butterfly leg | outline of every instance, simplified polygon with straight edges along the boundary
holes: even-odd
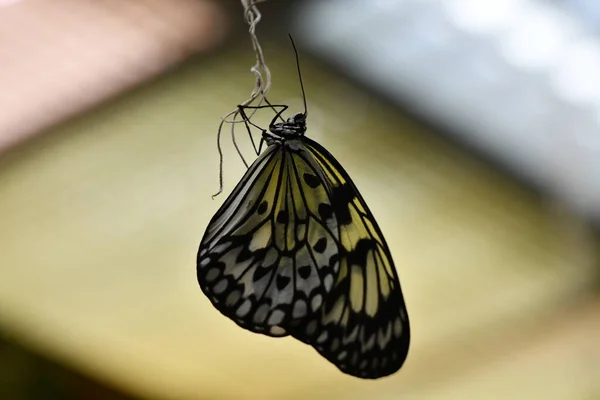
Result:
[[[249,125],[251,125],[256,128],[264,132],[265,129],[255,124],[251,120],[253,113],[250,117],[246,114],[245,110],[249,109],[252,110],[257,110],[261,109],[270,108],[276,113],[275,117],[271,120],[270,126],[274,124],[275,120],[279,118],[283,119],[280,115],[288,109],[288,105],[272,105],[265,97],[265,101],[269,104],[260,106],[248,106],[238,105],[239,114],[241,114],[255,151],[257,155],[261,152],[264,141],[262,137],[258,149],[257,149],[252,136]]]
[[[264,129],[251,122],[249,117],[245,116],[246,114],[241,111],[244,110],[249,110],[247,109],[256,110],[261,109],[270,108],[276,113],[275,117],[271,120],[270,126],[273,125],[278,118],[285,122],[285,120],[281,117],[282,113],[286,111],[290,107],[286,105],[273,105],[269,103],[268,105],[256,106],[246,106],[238,105],[238,108],[243,115],[243,118],[248,121],[248,123],[259,129]]]

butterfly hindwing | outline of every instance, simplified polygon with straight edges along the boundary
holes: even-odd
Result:
[[[329,186],[331,205],[336,217],[340,250],[340,267],[333,290],[329,293],[324,305],[317,313],[302,321],[294,321],[285,329],[296,338],[314,347],[322,355],[346,373],[364,378],[376,378],[393,373],[401,367],[407,355],[410,339],[409,322],[399,281],[389,249],[374,218],[354,184],[341,166],[330,153],[317,143],[307,138],[303,138],[305,147],[324,173],[324,183]]]
[[[286,336],[287,330],[285,326],[295,320],[301,320],[314,313],[322,307],[328,292],[332,289],[339,269],[339,240],[336,217],[332,212],[330,194],[322,184],[322,173],[313,161],[299,158],[287,146],[271,145],[254,162],[210,222],[201,242],[197,259],[197,277],[203,291],[217,309],[241,326],[252,331],[272,336]]]

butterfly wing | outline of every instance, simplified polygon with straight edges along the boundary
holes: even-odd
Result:
[[[402,366],[407,355],[410,341],[410,330],[408,316],[399,281],[389,249],[375,220],[355,185],[342,167],[329,152],[317,143],[304,136],[302,140],[306,149],[322,171],[323,185],[328,187],[330,204],[333,209],[337,225],[340,251],[340,265],[335,284],[322,307],[318,312],[301,321],[294,321],[286,327],[287,331],[300,340],[313,346],[323,356],[345,373],[364,378],[376,378],[392,374]]]
[[[319,172],[310,158],[306,161],[294,159],[287,146],[276,144],[268,147],[254,162],[211,220],[202,239],[197,256],[197,277],[201,289],[217,309],[245,329],[271,336],[287,336],[285,326],[295,320],[301,320],[321,308],[328,293],[332,288],[339,269],[339,234],[335,217],[331,212],[329,195],[323,186],[314,184],[322,179],[315,176]]]

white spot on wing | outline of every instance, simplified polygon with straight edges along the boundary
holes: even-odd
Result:
[[[239,317],[243,317],[247,315],[251,308],[252,303],[250,300],[246,299],[238,308],[236,314]]]
[[[216,294],[220,294],[224,292],[227,288],[227,280],[223,279],[222,279],[214,285],[213,292]]]

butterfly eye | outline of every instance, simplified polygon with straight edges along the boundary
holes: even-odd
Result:
[[[306,120],[306,115],[303,113],[298,113],[293,116],[293,121],[296,123],[304,123]]]

